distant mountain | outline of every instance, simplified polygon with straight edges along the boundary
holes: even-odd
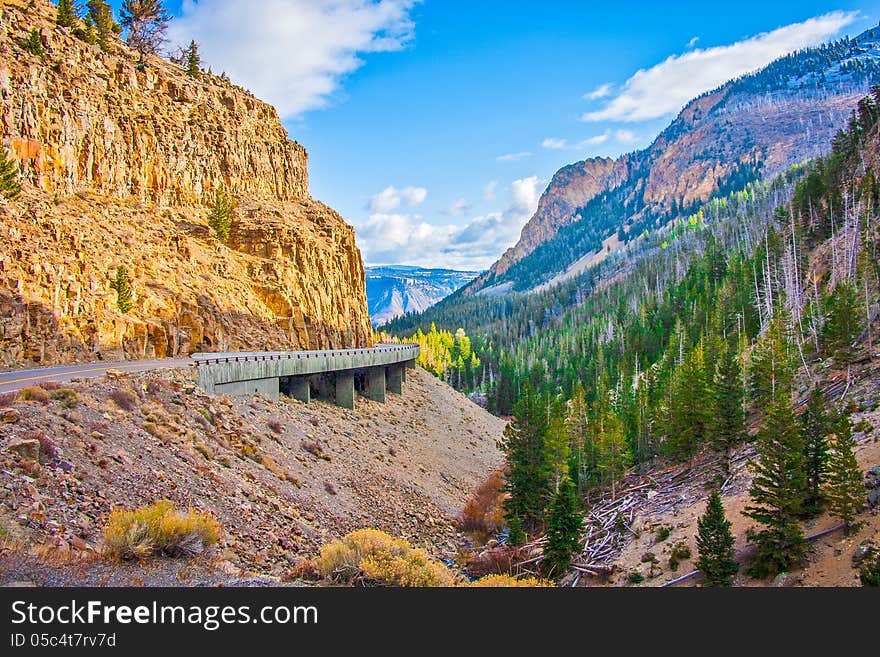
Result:
[[[366,285],[368,305],[372,323],[375,327],[409,312],[421,312],[440,301],[476,278],[481,272],[460,271],[445,269],[430,269],[401,265],[396,266],[366,267]]]
[[[749,182],[770,177],[829,150],[833,136],[843,127],[857,103],[880,79],[880,28],[874,28],[855,38],[846,38],[820,47],[802,50],[779,59],[761,70],[732,81],[691,101],[648,148],[616,159],[593,158],[564,167],[555,174],[541,199],[536,213],[522,230],[520,240],[487,272],[465,290],[465,294],[478,293],[493,295],[511,290],[529,291],[575,276],[630,239],[688,214],[709,198],[740,189]]]

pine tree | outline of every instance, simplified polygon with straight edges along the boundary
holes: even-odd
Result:
[[[72,29],[77,25],[77,18],[75,9],[73,5],[73,0],[58,0],[58,4],[56,18],[56,24],[61,27]]]
[[[750,491],[751,505],[747,506],[744,513],[764,526],[760,532],[749,531],[749,539],[757,544],[757,553],[750,572],[757,576],[773,575],[800,565],[805,555],[805,540],[797,519],[802,514],[806,480],[803,443],[788,391],[784,389],[777,389],[763,411],[763,424],[758,433],[757,444],[758,461],[751,464],[755,475]]]
[[[109,4],[103,0],[89,0],[87,4],[88,12],[87,20],[91,20],[95,34],[95,41],[103,51],[108,52],[110,51],[113,36],[118,33],[119,27],[114,18],[112,10]]]
[[[548,412],[548,428],[546,442],[546,447],[548,466],[550,470],[554,493],[558,493],[562,480],[569,477],[568,469],[569,459],[571,453],[569,436],[566,425],[565,401],[560,395],[550,401]]]
[[[95,45],[98,41],[94,23],[89,15],[83,19],[83,27],[75,31],[76,36],[89,45]]]
[[[835,432],[831,438],[825,494],[831,515],[841,519],[846,525],[847,533],[858,524],[853,521],[865,503],[865,488],[863,482],[863,475],[855,455],[855,442],[849,417],[843,411],[835,423]]]
[[[777,309],[776,314],[765,334],[758,342],[753,350],[749,372],[752,398],[758,408],[762,408],[778,388],[790,390],[796,369],[794,354],[791,343],[789,315],[781,309]]]
[[[45,58],[45,51],[39,31],[35,27],[21,43],[23,49],[38,57],[42,60]]]
[[[18,165],[11,159],[7,159],[0,151],[0,192],[7,200],[15,200],[20,196],[21,186],[18,176]]]
[[[822,333],[823,348],[826,354],[832,357],[839,366],[847,366],[851,364],[855,356],[855,351],[852,345],[858,337],[861,330],[861,312],[856,287],[848,282],[837,286],[826,303],[828,318]]]
[[[129,312],[133,306],[133,293],[131,281],[126,270],[123,266],[118,266],[116,272],[115,278],[110,287],[115,290],[117,294],[117,308],[124,314]]]
[[[828,452],[828,443],[827,438],[831,431],[825,408],[826,402],[821,390],[818,385],[812,392],[809,398],[806,410],[801,416],[801,426],[804,443],[806,486],[804,504],[804,513],[809,517],[815,516],[820,512],[824,499],[822,489],[827,470]]]
[[[714,421],[713,442],[716,449],[725,451],[725,474],[728,470],[730,451],[745,438],[745,415],[743,407],[743,399],[744,395],[741,370],[736,357],[735,347],[728,345],[724,350],[718,366],[715,381],[713,400],[714,404]]]
[[[539,528],[550,496],[551,484],[545,444],[548,425],[546,408],[543,400],[530,385],[525,384],[521,398],[514,407],[514,419],[505,429],[499,447],[506,455],[508,474],[504,490],[510,494],[502,503],[509,527],[512,520],[526,533],[534,532]]]
[[[703,572],[707,586],[726,587],[732,585],[732,577],[738,572],[738,566],[733,548],[735,540],[731,532],[731,524],[726,518],[721,498],[718,490],[713,490],[708,500],[705,512],[698,520],[698,527],[697,546],[699,554],[697,567]]]
[[[231,231],[234,208],[234,203],[229,197],[225,188],[221,186],[216,191],[211,211],[208,220],[208,224],[214,231],[217,237],[220,241],[225,243],[229,238]]]
[[[192,77],[199,77],[201,72],[201,58],[198,49],[198,45],[193,39],[187,50],[187,63],[186,67],[188,75]]]
[[[682,461],[693,457],[708,437],[712,407],[711,393],[705,368],[702,347],[698,346],[686,355],[680,367],[676,370],[671,388],[669,404],[668,432],[664,449],[671,458]]]
[[[559,489],[554,498],[546,536],[547,540],[542,563],[542,570],[547,577],[558,577],[562,575],[569,569],[572,557],[578,552],[583,519],[579,511],[574,483],[566,476],[560,484]]]
[[[594,425],[596,433],[596,465],[602,485],[611,485],[612,498],[616,497],[616,485],[632,463],[632,452],[624,431],[623,425],[614,410],[608,404],[604,409],[600,410]]]
[[[166,40],[165,36],[172,16],[165,8],[160,0],[123,0],[120,10],[120,21],[123,27],[128,30],[127,42],[129,46],[138,51],[143,59],[147,54],[156,54]]]

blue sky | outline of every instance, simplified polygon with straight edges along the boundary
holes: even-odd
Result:
[[[880,21],[880,3],[861,1],[823,2],[553,2],[414,0],[259,0],[190,0],[168,4],[177,16],[171,36],[179,42],[194,37],[202,44],[206,63],[279,107],[290,135],[309,149],[312,194],[337,209],[357,230],[359,244],[369,264],[399,263],[485,269],[515,240],[551,176],[560,166],[592,156],[615,156],[647,145],[690,97],[794,49],[865,30]]]

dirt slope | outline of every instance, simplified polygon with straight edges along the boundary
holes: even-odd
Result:
[[[59,402],[12,402],[0,411],[0,519],[6,539],[29,545],[48,545],[83,554],[101,546],[101,525],[114,505],[139,506],[164,498],[214,512],[224,528],[218,554],[247,571],[280,575],[299,557],[314,553],[320,545],[357,528],[372,527],[402,536],[440,556],[455,553],[454,517],[476,485],[503,460],[495,445],[505,424],[421,369],[409,372],[402,396],[390,395],[384,406],[359,397],[356,413],[320,401],[307,405],[285,399],[207,397],[195,385],[192,371],[117,376],[74,384],[79,402],[73,409],[64,409]],[[23,460],[9,445],[19,439],[41,438],[44,446],[39,465]],[[14,559],[0,551],[0,581],[18,578]]]

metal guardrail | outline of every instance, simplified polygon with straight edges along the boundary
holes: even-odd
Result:
[[[352,356],[375,353],[400,352],[418,352],[419,344],[402,344],[400,345],[385,345],[369,348],[285,352],[240,352],[218,353],[196,353],[189,357],[199,365],[239,362],[248,362],[319,358],[342,356]]]

